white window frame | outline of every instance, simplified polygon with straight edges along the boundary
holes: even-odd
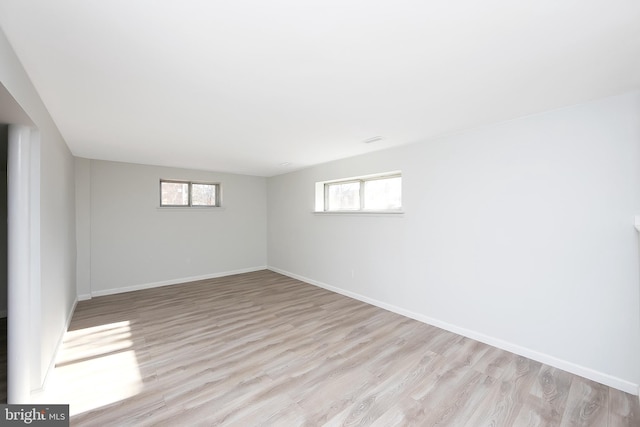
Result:
[[[394,214],[403,213],[402,200],[402,193],[401,196],[401,207],[394,209],[377,209],[379,210],[364,209],[364,205],[365,193],[364,195],[365,182],[383,179],[396,178],[402,178],[401,170],[383,173],[353,177],[326,181],[316,182],[316,200],[314,213],[329,214]],[[337,184],[352,183],[355,182],[360,182],[359,197],[360,201],[359,205],[360,209],[342,210],[329,210],[329,186]]]
[[[222,200],[221,195],[221,184],[213,182],[193,181],[174,179],[160,179],[159,190],[159,207],[162,208],[174,209],[179,208],[193,208],[197,209],[204,208],[204,209],[221,208],[221,204]],[[184,205],[170,205],[162,203],[162,183],[167,183],[188,184],[188,204]],[[197,185],[210,185],[215,187],[215,205],[193,205],[192,198],[192,188],[194,184]]]
[[[332,182],[324,182],[324,211],[329,212],[340,212],[347,211],[351,212],[364,210],[362,208],[364,205],[364,190],[363,192],[364,180],[362,179],[351,179],[347,180],[344,180]],[[360,209],[329,210],[329,200],[330,186],[334,185],[347,184],[351,183],[359,183],[359,195],[358,193]]]

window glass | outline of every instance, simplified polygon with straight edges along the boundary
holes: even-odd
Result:
[[[220,183],[196,183],[188,181],[160,180],[160,207],[220,207]]]
[[[375,179],[364,181],[364,210],[386,210],[401,209],[401,177],[392,177],[390,178]]]
[[[161,184],[161,206],[189,206],[189,183],[177,182],[171,182],[163,181]]]
[[[360,209],[360,181],[355,181],[353,182],[347,182],[331,184],[327,185],[328,190],[327,199],[327,210],[356,210]]]
[[[212,184],[200,184],[192,183],[192,206],[216,206],[216,185]]]

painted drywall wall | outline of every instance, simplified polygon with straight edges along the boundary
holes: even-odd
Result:
[[[97,295],[230,273],[265,268],[266,262],[266,178],[259,177],[81,159],[78,179],[90,183],[90,293]],[[177,179],[221,183],[223,208],[219,209],[195,208],[159,208],[159,183],[160,179]],[[86,204],[86,197],[78,200]],[[80,218],[78,224],[85,220]]]
[[[633,226],[634,215],[640,212],[640,93],[635,92],[414,144],[334,162],[268,179],[268,264],[272,268],[534,358],[636,394],[640,379],[640,294],[638,236]],[[402,170],[404,216],[314,215],[314,182],[394,170]]]
[[[91,245],[91,238],[90,234],[91,230],[91,174],[90,170],[91,166],[91,161],[83,158],[75,158],[75,172],[76,180],[75,185],[76,209],[76,233],[77,253],[76,276],[77,295],[80,300],[91,298]]]
[[[37,296],[42,304],[32,304],[30,335],[33,339],[33,351],[24,356],[32,358],[31,383],[33,388],[41,387],[54,360],[56,349],[65,331],[67,322],[72,312],[76,296],[75,271],[75,195],[74,162],[71,153],[5,36],[0,31],[0,82],[35,124],[40,145],[39,166],[36,175],[40,178],[32,184],[32,190],[39,190],[40,196],[33,205],[39,210],[39,220],[36,226],[38,238],[34,239],[37,263],[32,279],[39,283]]]

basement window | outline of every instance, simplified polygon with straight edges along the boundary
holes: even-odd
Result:
[[[390,172],[382,174],[371,175],[316,183],[316,212],[357,213],[397,213],[402,211],[402,177],[400,172]]]
[[[209,183],[175,180],[160,180],[160,207],[221,207],[220,187],[220,183]]]

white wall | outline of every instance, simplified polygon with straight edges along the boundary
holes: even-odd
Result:
[[[38,130],[40,142],[40,167],[38,171],[40,179],[32,188],[40,188],[39,208],[40,212],[40,220],[36,227],[40,229],[38,242],[40,250],[35,259],[39,258],[39,275],[35,278],[41,285],[37,287],[43,304],[33,306],[36,311],[31,313],[34,323],[30,330],[39,332],[35,338],[33,351],[24,357],[32,358],[31,383],[37,387],[42,385],[47,371],[52,365],[57,346],[65,330],[67,320],[71,314],[76,296],[75,271],[75,225],[74,165],[71,153],[4,35],[0,31],[0,80],[2,84],[33,122]]]
[[[91,295],[91,204],[91,160],[82,158],[75,158],[75,168],[76,180],[75,184],[76,210],[76,231],[77,253],[76,278],[77,292],[79,299],[88,299]]]
[[[266,267],[266,178],[258,177],[83,159],[79,161],[78,180],[85,181],[90,180],[90,207],[86,207],[86,197],[79,198],[79,203],[84,203],[85,207],[80,206],[78,212],[90,212],[90,291],[93,296],[126,290],[264,268]],[[160,178],[221,182],[223,209],[159,208],[159,182]],[[81,267],[82,275],[86,277],[86,267]],[[86,219],[78,218],[78,225],[83,224]],[[80,234],[81,239],[86,242],[86,234]],[[81,283],[82,289],[86,289],[86,283]]]
[[[640,93],[633,93],[489,126],[445,137],[326,164],[268,179],[268,264],[272,268],[374,303],[637,394],[640,381],[640,293],[638,234],[633,228],[634,215],[640,213]],[[314,215],[314,182],[402,169],[404,217]]]

